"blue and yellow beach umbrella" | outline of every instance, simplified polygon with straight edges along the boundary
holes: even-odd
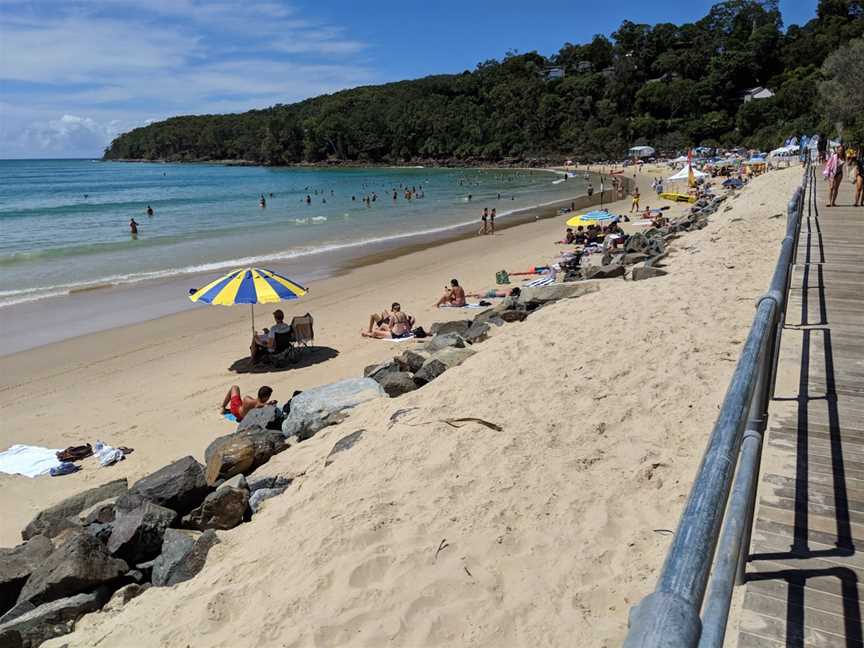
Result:
[[[566,223],[567,226],[574,227],[592,225],[601,225],[614,220],[618,220],[618,216],[602,210],[594,210],[570,218]]]
[[[250,304],[250,308],[257,303],[272,303],[299,298],[307,294],[307,289],[294,281],[269,270],[256,268],[241,268],[233,271],[190,293],[190,301],[201,302],[213,305],[221,305]],[[252,323],[254,331],[254,309],[252,315]]]

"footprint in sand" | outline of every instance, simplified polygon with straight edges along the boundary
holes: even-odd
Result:
[[[393,557],[386,555],[382,555],[370,559],[362,563],[353,570],[349,577],[349,585],[358,588],[364,588],[381,579],[386,573],[393,562]]]

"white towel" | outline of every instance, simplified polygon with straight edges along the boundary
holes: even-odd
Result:
[[[554,283],[556,277],[552,276],[547,276],[529,282],[523,285],[523,287],[538,287],[548,285]]]
[[[59,466],[61,462],[57,459],[56,454],[59,450],[18,444],[14,445],[4,452],[0,453],[0,472],[10,474],[19,474],[31,478],[41,475],[48,474],[53,467]]]

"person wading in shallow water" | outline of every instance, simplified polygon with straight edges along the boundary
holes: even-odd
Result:
[[[130,231],[133,236],[137,236],[138,232],[138,223],[134,220],[134,216],[130,221],[129,225],[130,227]]]

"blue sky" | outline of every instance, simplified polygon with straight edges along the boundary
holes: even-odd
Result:
[[[583,43],[597,33],[611,34],[624,19],[645,23],[690,21],[703,17],[713,3],[709,0],[583,0],[536,5],[520,0],[400,0],[331,0],[324,2],[297,0],[0,0],[0,157],[96,157],[113,136],[128,129],[178,114],[236,112],[300,99],[353,86],[472,69],[479,61],[501,57],[510,49],[553,54],[564,42]],[[817,0],[780,0],[785,24],[802,23],[814,16]]]

